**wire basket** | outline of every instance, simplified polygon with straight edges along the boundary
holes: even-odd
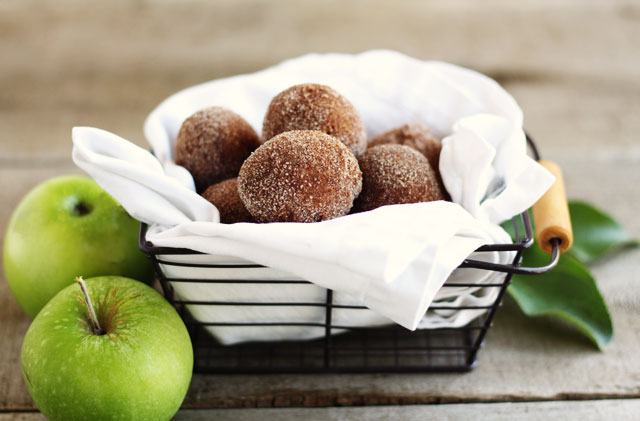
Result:
[[[187,259],[202,254],[191,250],[159,247],[146,240],[147,225],[141,223],[139,247],[152,259],[164,294],[182,317],[189,331],[194,349],[194,371],[204,373],[324,373],[347,372],[459,372],[472,370],[477,363],[477,356],[513,274],[537,274],[552,270],[559,258],[558,243],[553,241],[553,251],[548,266],[537,268],[520,267],[523,251],[534,243],[530,214],[526,211],[512,219],[515,235],[515,243],[486,245],[479,248],[477,252],[515,253],[511,264],[498,264],[477,260],[465,259],[459,267],[493,271],[504,273],[501,281],[491,283],[457,282],[444,284],[442,288],[477,287],[498,290],[495,301],[488,305],[480,306],[434,304],[428,310],[474,311],[483,313],[464,326],[410,331],[398,325],[379,327],[365,327],[333,322],[335,310],[370,311],[365,307],[334,303],[334,291],[316,286],[325,298],[322,302],[197,301],[180,299],[174,290],[174,284],[185,283],[238,285],[257,284],[261,288],[269,288],[278,285],[312,284],[308,281],[291,279],[260,279],[249,276],[246,280],[224,275],[240,268],[244,270],[260,270],[265,268],[254,263],[245,265],[192,263],[198,259]],[[324,313],[324,322],[313,323],[296,319],[274,322],[247,322],[223,320],[202,322],[195,319],[187,310],[187,306],[236,307],[267,307],[280,306],[321,308]],[[222,345],[206,330],[212,326],[236,329],[284,327],[297,327],[321,329],[325,332],[320,339],[310,340],[266,342],[246,342],[234,345]],[[172,269],[186,266],[215,271],[215,277],[195,279],[172,275]],[[535,156],[539,158],[535,145],[527,138]]]

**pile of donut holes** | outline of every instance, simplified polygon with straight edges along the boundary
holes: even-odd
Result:
[[[406,124],[368,140],[362,117],[348,100],[330,87],[318,84],[302,84],[290,87],[273,98],[264,117],[261,137],[240,115],[221,107],[211,107],[196,112],[184,121],[176,140],[174,161],[192,173],[197,192],[218,208],[221,223],[254,222],[318,222],[357,212],[363,212],[387,205],[443,200],[447,197],[438,169],[441,141],[433,136],[428,128],[419,124]]]

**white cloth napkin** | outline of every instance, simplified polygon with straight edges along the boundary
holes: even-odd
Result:
[[[158,246],[182,247],[206,253],[238,257],[280,270],[336,291],[407,328],[461,324],[466,321],[447,311],[423,316],[435,296],[462,304],[486,299],[487,294],[471,290],[437,293],[449,276],[460,277],[466,270],[452,271],[482,244],[510,242],[509,237],[497,224],[529,208],[553,183],[553,176],[526,155],[521,111],[511,96],[490,78],[472,71],[444,63],[419,61],[391,51],[372,51],[357,55],[306,55],[257,73],[218,80],[186,89],[168,98],[149,115],[144,131],[156,156],[113,134],[95,128],[81,127],[73,128],[73,161],[87,172],[134,217],[151,225],[147,238]],[[260,133],[263,116],[272,97],[289,86],[305,82],[324,83],[346,96],[362,115],[370,137],[409,122],[423,123],[444,139],[440,163],[442,177],[453,201],[389,206],[320,223],[218,224],[218,209],[195,193],[189,172],[173,163],[174,142],[183,120],[199,109],[217,104],[239,113]],[[497,253],[486,258],[501,264],[510,256]],[[491,274],[483,278],[490,282]]]

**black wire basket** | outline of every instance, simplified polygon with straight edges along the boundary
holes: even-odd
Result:
[[[505,274],[493,283],[456,282],[444,284],[442,288],[472,287],[495,289],[499,292],[492,303],[483,306],[435,304],[428,311],[448,310],[460,312],[469,311],[482,313],[466,325],[458,327],[435,328],[410,331],[398,325],[379,327],[365,327],[333,322],[333,312],[338,309],[363,310],[370,311],[366,307],[339,304],[335,302],[333,290],[323,289],[323,302],[212,301],[182,300],[174,290],[174,285],[182,283],[239,285],[258,284],[262,289],[284,284],[311,284],[305,280],[267,279],[237,279],[220,275],[238,269],[238,265],[189,263],[182,258],[192,255],[196,256],[202,254],[191,250],[159,247],[146,240],[147,225],[141,223],[139,247],[152,259],[164,294],[182,317],[189,331],[194,349],[194,371],[204,373],[325,373],[348,372],[459,372],[472,370],[477,363],[477,356],[513,274],[537,274],[549,271],[556,265],[559,255],[559,243],[554,241],[549,265],[538,268],[520,267],[523,251],[534,244],[530,214],[526,211],[512,219],[515,235],[514,243],[481,246],[476,252],[513,253],[511,264],[499,264],[478,260],[466,259],[459,267],[500,272]],[[319,324],[296,319],[274,322],[210,321],[204,322],[196,320],[188,311],[187,306],[244,307],[260,307],[281,306],[322,308],[325,320]],[[214,326],[235,329],[281,327],[299,327],[321,329],[325,332],[320,339],[291,341],[246,342],[234,345],[222,345],[206,329]],[[216,270],[216,277],[195,279],[171,276],[171,268],[185,266]],[[242,265],[242,269],[262,269],[263,265]],[[540,157],[532,141],[527,138],[535,156]]]

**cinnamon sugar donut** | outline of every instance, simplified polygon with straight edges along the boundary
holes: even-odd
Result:
[[[255,221],[242,202],[239,195],[238,190],[237,178],[231,178],[208,187],[202,194],[202,196],[217,207],[220,215],[220,222],[229,224],[241,222],[255,222]]]
[[[442,141],[433,136],[429,128],[418,123],[410,123],[388,131],[373,138],[368,144],[368,148],[370,148],[384,144],[398,144],[408,146],[422,153],[428,160],[437,177],[439,185],[445,196],[445,199],[449,200],[439,169],[440,154],[442,149]]]
[[[371,210],[385,205],[422,202],[440,200],[444,198],[435,173],[427,160],[421,153],[407,146],[394,144],[386,144],[371,148],[358,160],[363,176],[363,184],[362,191],[354,205],[354,211],[359,212]]]
[[[264,119],[262,135],[265,140],[284,132],[294,130],[318,130],[334,137],[343,143],[357,156],[362,155],[366,149],[366,131],[361,116],[348,100],[330,87],[318,84],[301,84],[289,88],[275,96],[269,106]]]
[[[236,177],[243,162],[260,144],[258,135],[244,119],[232,111],[219,107],[211,107],[196,112],[184,121],[178,134],[176,142],[176,153],[175,158],[176,164],[183,166],[190,172],[194,179],[197,191],[200,192],[209,186],[225,179]]]
[[[249,212],[259,222],[316,222],[331,219],[347,214],[351,208],[355,198],[360,192],[362,185],[362,175],[355,157],[344,144],[332,137],[319,131],[302,130],[284,132],[272,138],[255,150],[242,166],[238,179],[238,190],[242,201]]]
[[[434,171],[439,172],[439,161],[442,144],[440,140],[433,136],[429,128],[419,123],[410,123],[385,132],[373,138],[368,144],[368,148],[370,148],[384,144],[398,144],[408,146],[420,152],[426,157]]]

